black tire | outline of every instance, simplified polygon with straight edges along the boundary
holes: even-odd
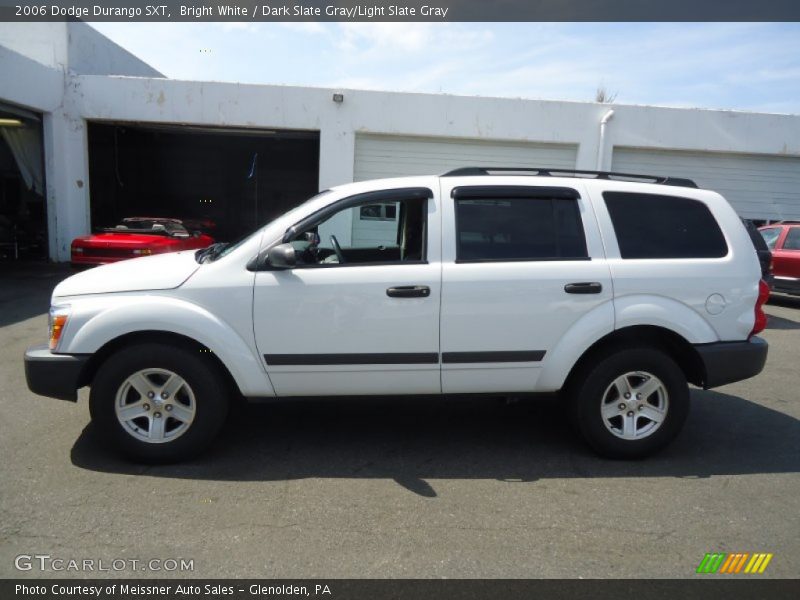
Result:
[[[90,400],[90,413],[99,435],[128,457],[140,462],[155,463],[175,462],[193,457],[207,448],[218,433],[225,420],[229,405],[229,392],[216,364],[198,351],[176,346],[153,343],[141,343],[123,349],[110,356],[99,368],[91,387]],[[160,443],[150,443],[139,439],[124,426],[117,417],[115,406],[117,393],[128,377],[144,369],[164,369],[180,376],[190,388],[194,397],[194,418],[181,434],[174,439]],[[179,426],[178,421],[169,421],[172,427]]]
[[[589,359],[575,376],[568,392],[574,425],[589,445],[599,454],[606,457],[620,459],[644,458],[662,449],[678,435],[688,415],[689,407],[689,391],[686,378],[682,370],[667,353],[652,347],[620,348],[596,354]],[[606,425],[601,409],[607,391],[616,378],[632,372],[646,372],[660,379],[667,394],[667,409],[660,425],[644,437],[637,439],[624,439],[612,433]],[[634,416],[634,421],[647,427],[650,421]],[[626,414],[637,413],[628,410],[631,406],[627,403]],[[619,421],[609,420],[612,426],[623,421]]]

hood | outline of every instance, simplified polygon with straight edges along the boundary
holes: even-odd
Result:
[[[126,260],[90,269],[72,276],[59,283],[54,290],[53,297],[119,292],[174,289],[184,283],[200,266],[195,260],[194,251],[185,251],[138,258]]]

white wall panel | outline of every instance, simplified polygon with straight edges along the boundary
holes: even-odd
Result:
[[[569,169],[576,169],[577,145],[461,139],[412,137],[384,135],[360,134],[356,136],[354,172],[354,180],[358,181],[395,176],[439,174],[455,168],[469,166],[553,167]]]
[[[659,150],[615,147],[612,160],[612,171],[654,175],[668,175],[693,179],[700,187],[718,192],[726,198],[742,217],[757,219],[800,219],[800,158],[776,155],[761,155]]]

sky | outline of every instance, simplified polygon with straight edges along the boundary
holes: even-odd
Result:
[[[616,103],[730,109],[764,112],[800,114],[800,24],[747,23],[306,23],[92,23],[93,27],[170,78],[340,88],[581,101],[593,101],[599,87],[616,96]]]

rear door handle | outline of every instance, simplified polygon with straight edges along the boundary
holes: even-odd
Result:
[[[602,284],[598,282],[579,282],[577,283],[572,283],[564,285],[564,292],[572,294],[597,294],[602,292]]]
[[[428,286],[420,285],[414,286],[403,286],[391,287],[386,290],[387,296],[397,298],[429,297],[430,293],[430,289]]]

